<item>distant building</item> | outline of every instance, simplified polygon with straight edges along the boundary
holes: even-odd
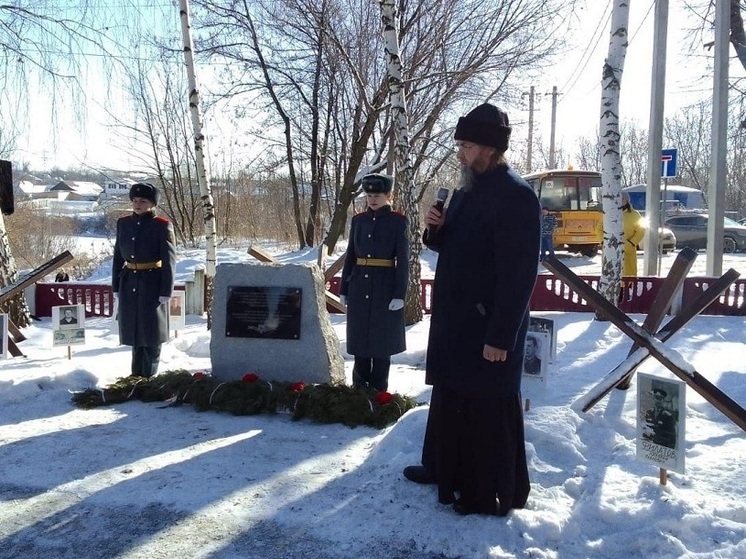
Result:
[[[83,181],[66,181],[62,180],[52,187],[47,191],[59,200],[76,201],[97,201],[104,189],[98,184],[93,182]]]
[[[14,195],[17,201],[32,199],[42,197],[46,192],[49,187],[49,185],[28,180],[20,180],[14,187]]]

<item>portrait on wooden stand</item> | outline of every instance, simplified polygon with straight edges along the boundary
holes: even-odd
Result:
[[[179,330],[185,328],[185,293],[181,291],[174,291],[168,303],[168,313],[170,330]]]
[[[77,345],[85,343],[85,312],[83,304],[77,305],[65,305],[52,307],[53,341],[53,346],[62,346]]]
[[[686,386],[682,381],[665,379],[643,373],[637,373],[638,392],[637,397],[637,458],[665,469],[684,473],[685,439],[685,393]]]

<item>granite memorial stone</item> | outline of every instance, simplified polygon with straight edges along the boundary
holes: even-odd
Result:
[[[262,379],[294,382],[343,384],[345,380],[343,360],[338,339],[331,325],[326,307],[324,277],[316,264],[238,264],[230,263],[217,266],[215,279],[212,317],[213,321],[210,348],[213,375],[220,380],[239,380],[248,372],[257,373]]]

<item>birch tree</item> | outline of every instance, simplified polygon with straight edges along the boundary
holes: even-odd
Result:
[[[196,77],[193,54],[194,47],[190,29],[189,8],[188,0],[180,0],[180,13],[182,28],[183,45],[188,77],[188,97],[194,135],[194,150],[196,158],[197,174],[201,195],[205,233],[206,255],[205,288],[208,319],[208,330],[211,326],[213,291],[217,260],[216,251],[216,224],[213,200],[209,179],[208,169],[205,163],[204,148],[205,141],[200,103],[200,97]]]
[[[613,0],[608,55],[604,63],[602,73],[602,90],[600,120],[602,191],[602,204],[604,215],[604,234],[602,250],[602,266],[599,284],[599,292],[609,301],[616,304],[620,291],[621,283],[622,253],[624,249],[624,241],[622,215],[620,207],[622,171],[620,149],[619,111],[622,75],[628,42],[629,0]]]
[[[396,206],[408,217],[409,259],[409,279],[405,308],[405,320],[408,325],[422,320],[422,310],[420,294],[420,279],[421,275],[420,262],[421,247],[420,238],[419,211],[415,191],[415,178],[412,164],[406,96],[402,76],[402,63],[400,55],[398,30],[396,20],[396,9],[393,0],[382,0],[380,4],[383,24],[384,43],[388,72],[388,80],[391,109],[391,123],[394,133],[394,156],[396,164],[397,189]]]

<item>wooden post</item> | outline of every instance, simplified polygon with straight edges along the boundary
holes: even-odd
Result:
[[[345,253],[333,263],[324,271],[324,275],[325,281],[328,281],[336,275],[343,267],[345,262],[346,257]]]
[[[667,470],[664,468],[660,468],[659,476],[660,484],[662,485],[666,485],[667,483]]]
[[[32,271],[23,276],[13,283],[0,289],[0,304],[4,303],[25,288],[69,261],[73,259],[72,255],[69,251],[65,251],[56,257],[46,262]]]

